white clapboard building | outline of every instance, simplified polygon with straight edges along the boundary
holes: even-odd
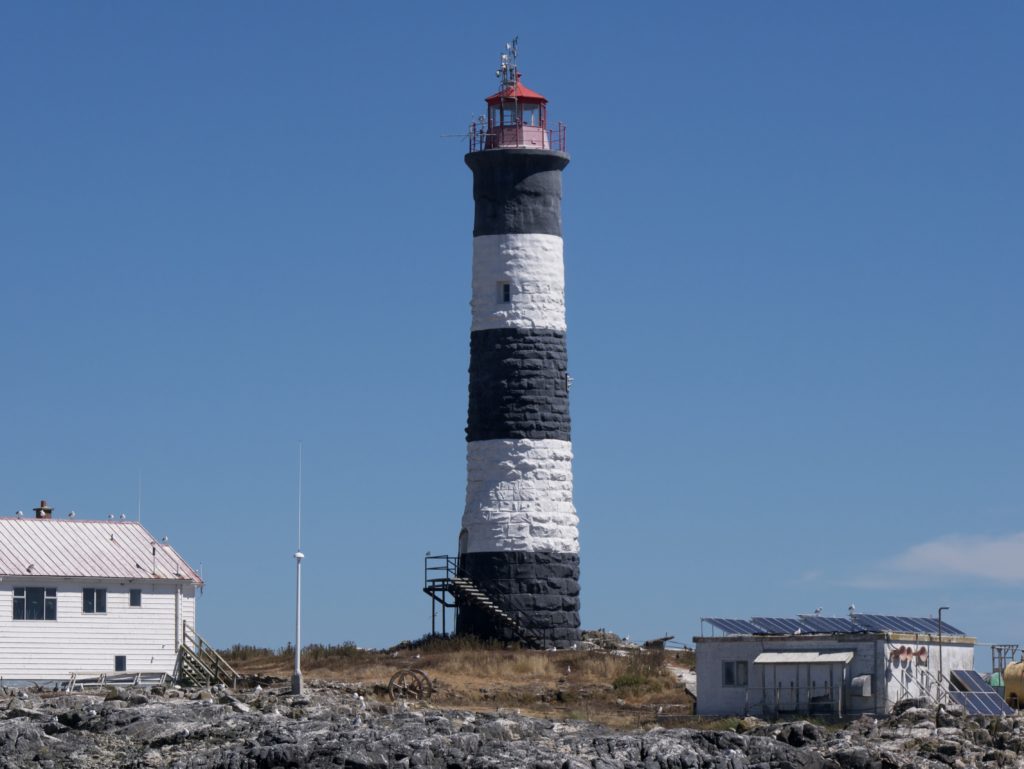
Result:
[[[201,578],[168,543],[156,540],[139,522],[113,519],[89,520],[54,516],[44,500],[31,516],[0,517],[0,677],[7,681],[65,679],[72,675],[99,675],[119,673],[173,673],[185,625],[194,629],[197,588],[203,587]]]

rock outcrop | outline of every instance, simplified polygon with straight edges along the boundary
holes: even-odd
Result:
[[[267,690],[234,695],[224,690],[110,689],[78,695],[0,690],[0,769],[31,767],[78,769],[168,767],[179,769],[260,769],[346,766],[350,769],[495,769],[514,766],[528,769],[891,769],[898,767],[1024,767],[1024,718],[980,719],[949,712],[912,708],[889,720],[861,719],[836,732],[808,722],[768,724],[752,719],[737,720],[737,732],[655,728],[651,731],[622,733],[584,722],[555,722],[504,711],[483,714],[372,701],[361,687],[336,684],[315,684],[305,696],[295,697]]]

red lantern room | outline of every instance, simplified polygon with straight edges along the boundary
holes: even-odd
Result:
[[[546,126],[547,98],[521,84],[521,75],[517,72],[515,83],[506,87],[486,99],[488,107],[487,120],[488,139],[485,148],[512,147],[529,147],[545,149],[549,148]]]
[[[528,148],[565,151],[565,125],[559,122],[557,128],[549,130],[547,126],[547,98],[522,84],[517,65],[517,46],[514,40],[508,47],[507,53],[502,55],[500,66],[496,73],[502,88],[496,93],[486,98],[487,108],[486,123],[483,117],[470,127],[470,151],[507,148]]]

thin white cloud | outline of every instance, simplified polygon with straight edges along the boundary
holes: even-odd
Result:
[[[824,572],[819,569],[803,571],[796,579],[796,583],[815,583],[820,582],[825,575]]]
[[[949,578],[972,578],[1007,584],[1024,584],[1024,532],[1017,532],[995,537],[971,535],[950,535],[912,546],[902,553],[882,563],[880,571],[891,573],[895,572],[908,577]],[[869,579],[881,585],[884,580],[884,575],[876,575],[879,580]]]

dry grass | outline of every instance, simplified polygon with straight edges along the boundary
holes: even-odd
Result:
[[[400,668],[421,668],[435,685],[434,705],[472,709],[517,708],[526,713],[554,718],[584,718],[616,727],[632,728],[652,720],[657,704],[681,705],[692,713],[692,700],[665,665],[687,665],[687,654],[654,650],[637,650],[624,655],[603,651],[563,651],[553,652],[512,649],[471,639],[428,639],[387,650],[360,650],[352,644],[303,647],[302,668],[307,678],[367,684],[382,694],[391,676]],[[292,669],[293,648],[275,650],[236,646],[222,653],[241,674],[287,677]]]

